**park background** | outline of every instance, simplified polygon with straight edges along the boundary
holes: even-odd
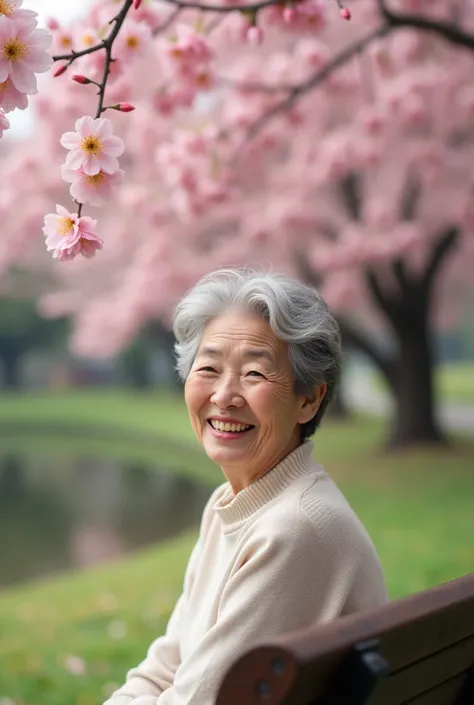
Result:
[[[183,573],[205,501],[223,476],[202,454],[193,437],[174,370],[169,316],[151,315],[118,350],[104,356],[80,355],[74,340],[74,317],[45,318],[39,300],[47,291],[58,265],[46,264],[35,255],[9,265],[2,276],[0,296],[0,607],[0,705],[87,705],[101,702],[122,682],[127,669],[141,659],[150,641],[162,632],[181,587]],[[435,323],[429,340],[434,370],[433,420],[425,416],[418,428],[413,414],[413,437],[399,426],[409,403],[415,408],[419,394],[415,376],[409,380],[410,390],[396,393],[370,357],[349,343],[346,347],[341,393],[315,438],[315,454],[341,487],[372,536],[383,565],[392,600],[474,571],[474,318],[472,277],[463,274],[467,283],[457,292],[456,315]],[[12,135],[0,144],[1,158],[29,150],[45,119],[33,107],[12,117]],[[51,15],[66,23],[85,10],[82,1],[37,0],[24,4],[38,11],[42,20]],[[367,323],[381,353],[389,358],[395,343],[381,320],[355,310],[355,330]],[[16,237],[15,218],[3,221],[1,237]],[[82,286],[94,286],[98,270],[81,271]],[[181,259],[186,244],[178,236],[175,247]],[[196,256],[195,272],[204,272],[201,259]],[[185,255],[191,272],[194,264],[192,252]],[[28,197],[34,192],[35,171]],[[7,193],[6,178],[0,188]],[[267,253],[263,262],[273,264]]]

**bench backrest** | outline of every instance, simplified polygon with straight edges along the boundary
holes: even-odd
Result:
[[[346,616],[327,624],[314,626],[255,647],[237,660],[224,678],[216,701],[217,705],[474,705],[474,574],[365,612]]]

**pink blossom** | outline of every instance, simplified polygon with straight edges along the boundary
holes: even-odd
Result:
[[[22,0],[0,0],[0,15],[8,18],[12,20],[19,20],[19,19],[36,24],[37,13],[31,10],[23,9],[19,9],[24,1]]]
[[[59,29],[54,30],[52,48],[53,54],[59,54],[68,53],[74,48],[74,39],[72,34],[70,31],[57,28]]]
[[[35,74],[45,72],[52,66],[52,56],[45,51],[51,45],[51,35],[47,30],[34,28],[30,23],[19,20],[12,21],[0,16],[0,84],[10,77],[16,89],[27,94],[33,94],[37,92],[37,83]]]
[[[0,110],[0,139],[3,135],[3,132],[8,129],[10,128],[10,123],[8,119],[2,110]]]
[[[11,78],[9,78],[0,84],[0,109],[7,113],[17,108],[24,111],[28,105],[28,100],[27,95],[17,90],[13,84]]]
[[[81,217],[69,212],[62,205],[56,205],[57,214],[47,214],[44,219],[43,233],[46,237],[46,246],[48,251],[53,250],[53,258],[63,261],[71,260],[79,254],[89,258],[93,257],[97,249],[102,249],[103,241],[94,231],[97,221],[85,216]]]
[[[137,22],[130,20],[125,22],[119,34],[116,46],[116,55],[121,59],[129,60],[144,55],[150,47],[152,39],[152,35],[150,26],[143,22]]]
[[[246,38],[249,43],[256,46],[261,44],[264,38],[264,34],[262,29],[257,26],[250,26],[246,33]]]
[[[102,206],[110,197],[114,186],[122,182],[124,171],[121,169],[111,174],[101,170],[98,174],[92,175],[85,174],[82,169],[76,170],[70,169],[64,164],[61,169],[61,175],[64,181],[71,183],[70,192],[71,196],[79,203],[88,203],[93,206]]]
[[[78,50],[87,49],[93,46],[99,45],[101,43],[101,39],[93,28],[81,28],[75,35],[76,40],[74,43],[74,47]]]
[[[82,168],[85,174],[92,176],[99,174],[101,170],[111,174],[115,173],[119,168],[118,157],[124,152],[124,142],[118,137],[113,135],[113,126],[109,119],[101,118],[94,119],[88,115],[76,120],[75,126],[76,132],[67,132],[62,135],[60,143],[66,149],[70,150],[66,158],[66,166],[71,169],[77,170]]]

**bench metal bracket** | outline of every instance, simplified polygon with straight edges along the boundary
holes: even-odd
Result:
[[[474,664],[470,670],[466,681],[462,689],[460,694],[453,705],[474,705]]]
[[[379,639],[373,639],[368,641],[356,644],[350,651],[336,675],[330,690],[323,698],[312,705],[365,705],[375,686],[381,677],[388,672],[388,663],[381,655],[379,651]]]

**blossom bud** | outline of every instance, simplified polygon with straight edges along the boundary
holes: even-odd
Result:
[[[92,82],[84,75],[77,74],[72,76],[72,80],[73,80],[80,84],[86,85]]]
[[[246,34],[246,38],[249,43],[255,45],[259,45],[262,43],[264,34],[262,29],[256,26],[252,26],[248,28]]]
[[[142,0],[134,0],[134,1],[133,5],[135,10],[138,10],[141,4]]]
[[[60,25],[57,19],[56,19],[52,17],[46,19],[46,26],[50,31],[54,31],[59,29]]]
[[[351,13],[349,9],[345,7],[342,7],[340,10],[340,17],[345,20],[350,20],[351,18]]]
[[[122,102],[115,105],[110,106],[110,108],[121,112],[130,112],[135,110],[135,106],[129,103],[125,102]]]
[[[53,77],[58,77],[64,73],[67,69],[68,68],[68,64],[63,64],[53,73]]]
[[[292,23],[295,18],[296,14],[294,7],[288,6],[284,8],[283,14],[283,18],[285,22],[289,24]]]

